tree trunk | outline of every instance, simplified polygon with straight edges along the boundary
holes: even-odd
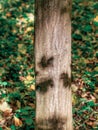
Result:
[[[36,81],[36,130],[72,130],[72,112],[71,91],[71,20],[70,16],[71,6],[71,0],[36,0],[35,7],[36,7],[35,20],[35,59]]]

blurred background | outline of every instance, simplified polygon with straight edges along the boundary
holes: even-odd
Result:
[[[34,6],[35,0],[0,0],[0,130],[34,130],[35,112],[35,83],[34,62],[34,10],[35,10]],[[98,130],[98,0],[73,0],[72,5],[73,3],[72,10],[72,85],[73,99],[72,97],[73,105],[73,120],[74,130]]]

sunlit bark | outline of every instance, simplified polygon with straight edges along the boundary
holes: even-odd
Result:
[[[36,4],[35,23],[35,59],[36,81],[36,130],[72,130],[72,112],[71,91],[71,20],[70,16],[71,8],[71,0],[36,0]]]

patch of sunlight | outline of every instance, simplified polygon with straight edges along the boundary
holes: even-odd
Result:
[[[34,22],[34,15],[32,13],[28,13],[26,14],[29,19],[29,22]]]
[[[98,22],[98,17],[97,15],[94,19],[95,22]]]
[[[18,52],[23,53],[21,54],[26,54],[26,48],[24,44],[18,44]]]

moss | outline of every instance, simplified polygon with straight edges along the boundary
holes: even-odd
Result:
[[[43,79],[45,80],[41,82],[36,86],[36,90],[37,90],[42,93],[46,93],[47,92],[49,87],[53,87],[53,80],[51,79]]]
[[[63,80],[63,84],[65,88],[68,87],[72,86],[71,85],[71,77],[70,79],[67,73],[62,73],[60,77],[60,80]]]

